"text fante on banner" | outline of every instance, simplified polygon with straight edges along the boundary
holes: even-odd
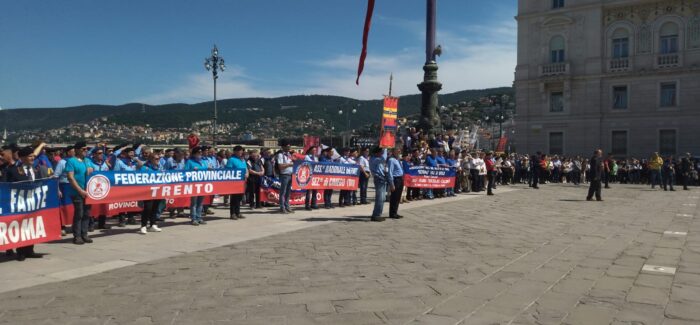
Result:
[[[137,200],[146,200],[227,194],[238,194],[244,192],[245,174],[245,169],[219,169],[217,170],[205,170],[154,172],[97,172],[91,175],[87,183],[88,198],[86,200],[88,204],[118,202]]]
[[[58,191],[58,181],[54,178],[28,182],[8,183],[0,183],[0,250],[6,250],[60,239],[61,229],[59,212]]]

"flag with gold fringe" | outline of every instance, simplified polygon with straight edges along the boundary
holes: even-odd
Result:
[[[398,114],[398,97],[385,96],[384,101],[382,119],[381,126],[380,147],[385,148],[392,148],[395,146],[396,138],[396,134],[398,126],[397,122]]]

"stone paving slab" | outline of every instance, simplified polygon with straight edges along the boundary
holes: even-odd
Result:
[[[170,227],[162,234],[182,232],[167,240],[192,240],[201,251],[182,243],[170,246],[149,234],[141,247],[141,252],[153,251],[156,258],[142,261],[123,259],[137,264],[69,280],[40,284],[48,276],[36,271],[16,280],[36,279],[38,285],[0,294],[0,323],[171,324],[627,324],[700,324],[700,270],[700,224],[696,218],[699,191],[681,192],[648,191],[645,187],[616,185],[604,192],[605,202],[585,202],[585,188],[555,183],[537,191],[520,186],[498,188],[496,197],[466,196],[474,199],[441,200],[403,206],[404,219],[381,223],[357,222],[354,209],[332,221],[318,212],[318,222],[302,221],[309,218],[299,213],[285,220],[263,222],[251,216],[249,226],[221,221],[211,239],[199,232],[205,227]],[[653,261],[673,264],[663,266],[679,268],[673,276],[643,273],[642,266]],[[223,244],[227,233],[249,239],[256,226],[265,237]],[[71,258],[78,260],[79,254],[59,244],[55,254],[72,253]],[[667,238],[665,231],[687,232],[686,236]],[[1,263],[0,268],[11,270],[16,263]],[[62,271],[49,262],[50,274]],[[41,264],[34,261],[26,265],[36,270]],[[236,232],[237,227],[245,228],[247,235]],[[99,256],[99,248],[89,253]]]

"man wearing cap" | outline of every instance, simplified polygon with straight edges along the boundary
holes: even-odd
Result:
[[[294,213],[291,209],[289,203],[291,192],[291,176],[293,172],[293,161],[290,152],[291,146],[288,142],[284,141],[281,144],[281,151],[276,155],[275,160],[279,173],[279,177],[281,185],[279,194],[280,208],[280,212],[284,214],[289,213]]]
[[[44,178],[50,177],[50,173],[47,166],[34,166],[34,158],[35,160],[34,149],[31,147],[24,147],[19,150],[18,153],[20,160],[18,165],[7,168],[2,179],[0,181],[11,182],[33,181]],[[42,256],[34,252],[34,245],[28,245],[30,246],[18,247],[16,250],[18,261],[22,261],[26,258],[41,258]]]
[[[85,155],[87,148],[85,142],[77,142],[74,146],[76,152],[74,157],[70,158],[66,164],[65,170],[71,186],[68,194],[73,203],[74,209],[74,214],[72,228],[74,238],[73,243],[77,245],[81,245],[85,243],[92,243],[93,241],[88,235],[88,230],[90,218],[90,206],[85,203],[85,198],[87,197],[86,186],[87,176],[91,173],[92,169],[89,164],[85,159]]]
[[[100,147],[98,146],[91,151],[92,157],[86,159],[93,171],[111,171],[111,166],[105,160],[104,147]],[[98,229],[110,229],[111,227],[106,224],[106,215],[101,215],[97,216],[98,220]],[[91,217],[88,232],[92,232],[94,229],[94,216]]]
[[[333,149],[329,147],[330,148],[323,149],[321,156],[319,158],[319,162],[324,163],[328,163],[333,162]],[[332,198],[333,190],[331,189],[325,189],[323,193],[324,201],[324,205],[325,209],[332,209],[333,207],[332,202]]]
[[[247,180],[248,176],[248,167],[243,157],[244,148],[238,145],[233,148],[233,154],[227,162],[226,168],[230,169],[245,170],[245,175],[244,180]],[[240,219],[244,219],[245,217],[241,215],[240,209],[243,196],[243,193],[230,194],[230,219],[235,220]]]
[[[204,196],[198,196],[196,197],[191,197],[190,207],[191,223],[193,226],[197,226],[207,224],[202,218]],[[208,170],[209,166],[207,162],[202,159],[202,151],[201,147],[196,147],[192,149],[190,158],[186,161],[185,170]]]

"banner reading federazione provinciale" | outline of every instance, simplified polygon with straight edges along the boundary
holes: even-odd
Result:
[[[338,190],[357,190],[359,183],[359,176],[360,170],[358,165],[334,163],[321,163],[305,161],[295,161],[292,178],[292,188],[299,190],[323,190],[327,189]]]
[[[12,183],[0,183],[0,251],[61,239],[61,228],[58,197],[58,181],[54,178],[41,180]]]
[[[87,185],[88,198],[86,200],[87,204],[148,200],[202,196],[221,194],[237,194],[244,193],[245,179],[245,169],[217,169],[211,170],[173,171],[159,172],[96,172],[90,176]]]
[[[414,166],[405,171],[404,172],[404,186],[414,188],[440,189],[445,188],[450,188],[455,186],[455,181],[456,171],[454,168],[440,167]]]

